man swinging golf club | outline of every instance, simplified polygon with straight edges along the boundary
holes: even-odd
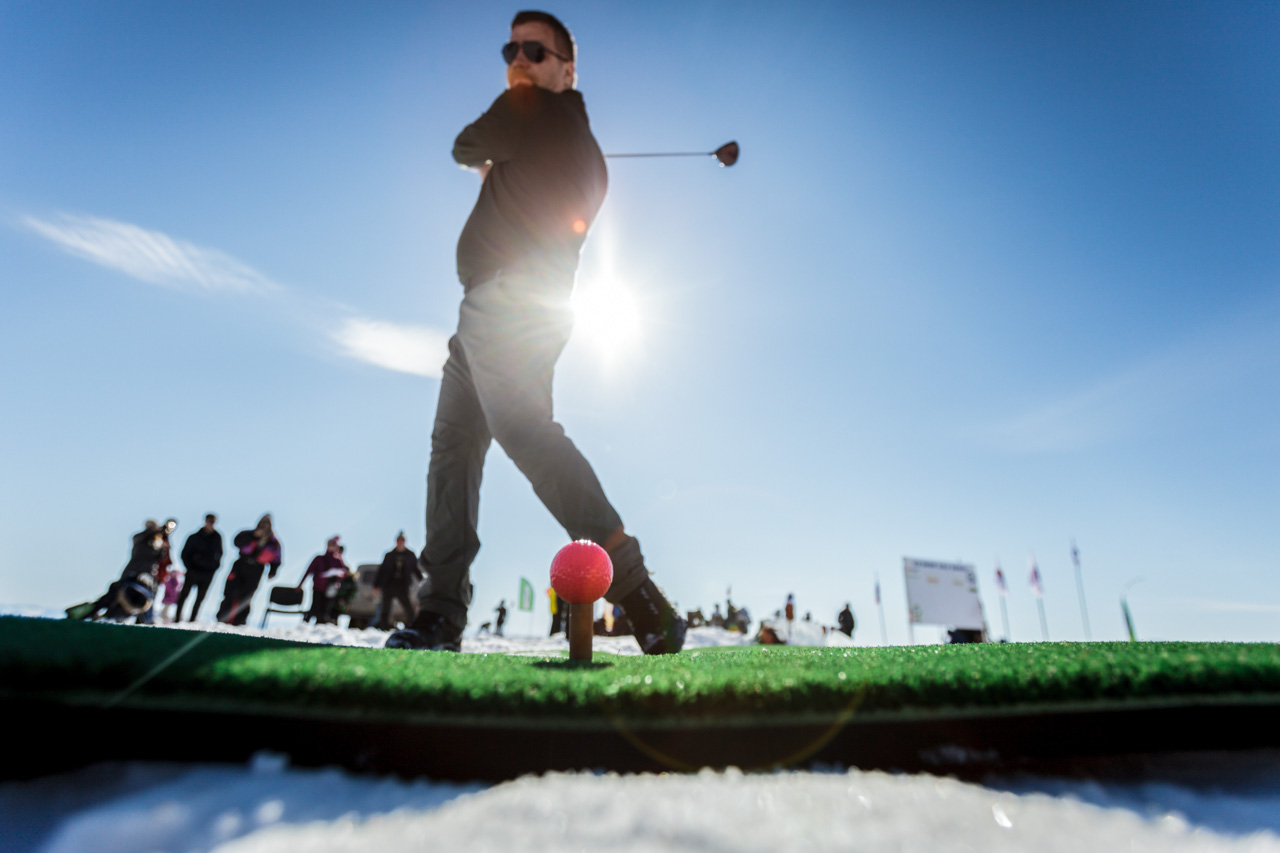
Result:
[[[419,591],[419,612],[409,627],[388,637],[387,648],[458,651],[473,593],[469,573],[480,546],[476,525],[483,463],[491,441],[495,439],[531,483],[536,494],[573,540],[588,539],[607,549],[614,566],[613,582],[604,597],[624,609],[645,654],[675,653],[682,648],[686,625],[651,579],[636,539],[628,535],[588,462],[552,417],[552,384],[555,365],[573,327],[570,299],[582,244],[606,194],[607,174],[603,156],[592,134],[581,94],[576,89],[576,45],[565,26],[551,14],[522,10],[515,17],[502,55],[507,64],[507,90],[457,137],[452,155],[461,166],[479,171],[483,181],[477,203],[460,236],[457,253],[458,274],[464,287],[457,332],[450,340],[435,419],[427,483],[426,544],[419,559],[426,578]]]

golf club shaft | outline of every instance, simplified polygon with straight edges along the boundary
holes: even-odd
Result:
[[[613,154],[605,154],[605,158],[638,158],[661,157],[681,157],[704,156],[714,156],[714,152],[686,152],[684,153],[635,153]]]

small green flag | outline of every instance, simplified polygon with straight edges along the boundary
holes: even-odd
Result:
[[[520,583],[519,600],[518,609],[522,611],[532,611],[534,604],[534,588],[530,581],[522,577]]]

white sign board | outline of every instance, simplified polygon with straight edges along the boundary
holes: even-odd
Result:
[[[915,624],[932,624],[964,629],[984,630],[984,619],[978,592],[976,572],[972,566],[904,558],[904,570],[910,623]]]

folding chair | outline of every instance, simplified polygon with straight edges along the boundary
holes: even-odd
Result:
[[[262,619],[260,628],[265,628],[269,614],[273,613],[292,614],[302,615],[306,612],[302,607],[304,592],[301,587],[285,586],[275,586],[270,591],[269,602]]]

